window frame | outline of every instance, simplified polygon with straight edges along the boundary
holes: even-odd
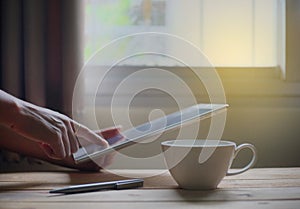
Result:
[[[294,0],[286,0],[286,55],[286,81],[291,82],[300,82],[300,61],[299,57],[300,53],[300,44],[299,40],[300,34],[300,26],[299,22],[300,18],[300,1]]]

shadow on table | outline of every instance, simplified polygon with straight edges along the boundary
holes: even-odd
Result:
[[[175,189],[176,193],[180,198],[182,200],[187,202],[212,201],[223,201],[230,200],[232,195],[229,191],[225,189],[205,190],[193,190]]]

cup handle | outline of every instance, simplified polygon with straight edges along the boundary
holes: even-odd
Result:
[[[236,171],[228,171],[226,175],[229,176],[239,174],[244,172],[251,168],[255,163],[257,158],[257,154],[256,154],[257,152],[255,147],[251,144],[245,143],[246,144],[242,144],[238,146],[235,150],[234,156],[233,159],[235,159],[235,158],[242,149],[247,148],[251,150],[253,154],[251,161],[243,168],[240,169]]]

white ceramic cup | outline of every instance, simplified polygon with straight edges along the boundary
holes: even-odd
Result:
[[[242,144],[238,146],[233,142],[220,140],[199,140],[201,139],[193,140],[185,139],[183,140],[178,140],[166,141],[161,143],[162,149],[164,153],[165,162],[172,176],[181,188],[195,190],[202,190],[215,189],[223,178],[227,175],[236,175],[244,172],[253,166],[256,161],[256,148],[251,144]],[[253,153],[251,161],[245,167],[238,170],[232,171],[229,170],[233,160],[237,155],[239,151],[246,148],[250,149]]]

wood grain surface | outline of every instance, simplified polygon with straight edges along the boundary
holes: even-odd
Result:
[[[4,173],[0,173],[0,208],[6,209],[19,208],[72,208],[72,209],[89,207],[89,209],[98,208],[202,208],[291,208],[300,209],[300,168],[256,168],[235,176],[225,177],[216,190],[204,191],[190,191],[180,189],[167,171],[161,170],[114,170],[109,172],[95,173],[79,172],[75,171],[53,172],[26,172]],[[145,180],[144,187],[139,189],[119,190],[101,191],[68,195],[49,194],[49,190],[69,185],[96,182],[126,179],[131,177],[139,177]]]

